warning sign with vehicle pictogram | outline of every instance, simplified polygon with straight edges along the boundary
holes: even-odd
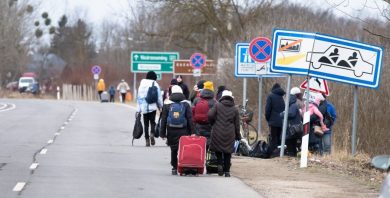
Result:
[[[318,93],[322,93],[326,95],[327,96],[329,96],[329,92],[327,82],[326,80],[314,77],[313,77],[309,79],[309,87],[310,91],[316,92]],[[305,80],[300,86],[301,89],[306,89],[307,87],[307,80]]]
[[[293,74],[308,75],[324,79],[337,81],[350,84],[372,88],[378,88],[379,86],[383,55],[383,48],[356,41],[315,33],[302,32],[276,29],[273,34],[273,44],[271,62],[271,71],[275,72]]]

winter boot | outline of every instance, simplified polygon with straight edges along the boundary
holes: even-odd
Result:
[[[155,139],[153,133],[150,137],[151,145],[154,146],[155,144]]]
[[[230,172],[225,172],[225,177],[230,177]]]
[[[176,168],[172,168],[172,175],[177,175],[177,169]]]
[[[217,167],[218,171],[218,175],[221,176],[223,176],[224,172],[223,171],[223,166],[222,165],[218,165]]]
[[[150,147],[150,139],[148,138],[144,139],[146,140],[146,147]]]

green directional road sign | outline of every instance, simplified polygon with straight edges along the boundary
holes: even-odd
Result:
[[[131,71],[134,73],[145,73],[149,71],[154,71],[157,73],[173,73],[173,61],[179,59],[179,53],[177,52],[146,52],[135,51],[131,52]]]

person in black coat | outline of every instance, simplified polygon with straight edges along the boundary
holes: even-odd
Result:
[[[189,98],[190,93],[187,85],[185,84],[184,83],[181,75],[178,75],[176,78],[178,84],[181,88],[185,97],[186,100],[190,99]]]
[[[177,174],[177,170],[178,158],[177,160],[179,145],[179,140],[181,136],[189,135],[193,132],[192,115],[192,111],[189,102],[185,100],[185,97],[179,85],[174,85],[171,89],[172,93],[169,97],[169,101],[166,102],[163,107],[162,114],[160,130],[160,134],[161,138],[167,137],[167,143],[169,147],[170,145],[171,151],[171,156],[172,174],[175,175]],[[168,120],[169,112],[170,108],[173,103],[182,103],[185,108],[185,117],[187,121],[187,126],[184,128],[173,128],[168,125]]]
[[[294,95],[290,95],[289,102],[288,121],[288,125],[296,125],[302,123],[302,119],[299,107],[298,108],[297,97]],[[295,137],[290,137],[286,136],[286,144],[287,148],[286,150],[288,155],[292,156],[296,156],[297,152],[297,139],[302,137],[294,136]],[[282,119],[284,117],[284,113],[283,112],[280,115]],[[288,127],[287,130],[289,129]]]
[[[276,149],[279,144],[280,146],[280,140],[282,129],[283,122],[281,116],[280,118],[280,113],[284,111],[285,107],[285,105],[283,97],[285,95],[285,91],[282,89],[278,83],[275,83],[272,88],[271,92],[268,96],[266,102],[265,113],[265,117],[267,121],[270,128],[270,141],[267,154],[270,158],[275,149]]]

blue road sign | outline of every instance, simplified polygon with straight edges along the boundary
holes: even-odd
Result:
[[[97,65],[96,65],[91,68],[91,72],[94,74],[100,74],[101,72],[101,67]]]
[[[192,67],[195,69],[202,69],[206,64],[206,59],[205,55],[204,55],[200,53],[194,53],[190,58],[190,62]]]
[[[282,73],[308,75],[334,81],[372,88],[378,88],[380,83],[380,75],[382,66],[383,52],[383,48],[376,46],[360,42],[332,36],[315,33],[301,32],[296,31],[275,29],[273,33],[273,46],[271,62],[271,71]]]
[[[252,77],[256,78],[261,77],[284,77],[283,75],[275,73],[270,72],[269,62],[257,62],[251,58],[249,51],[249,43],[238,43],[236,44],[235,53],[235,76],[238,77]]]
[[[271,57],[272,48],[272,44],[270,40],[267,38],[263,37],[259,37],[254,39],[250,42],[249,50],[251,58],[258,62],[267,62]]]

